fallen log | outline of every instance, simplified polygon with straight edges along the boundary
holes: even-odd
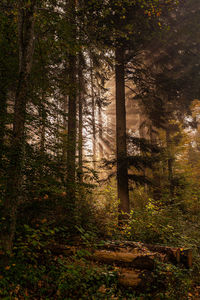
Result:
[[[152,272],[142,271],[137,270],[133,270],[121,268],[118,273],[118,281],[121,286],[126,287],[131,287],[135,289],[140,290],[147,288],[150,284],[152,284],[154,280]]]
[[[193,257],[192,256],[192,249],[186,249],[180,248],[180,252],[181,256],[180,262],[181,262],[186,266],[189,268],[193,267],[192,266]]]
[[[139,286],[140,285],[141,285],[142,280],[141,275],[142,274],[136,271],[125,270],[120,272],[119,273],[118,281],[120,285],[127,287],[134,287],[134,288]]]
[[[113,264],[119,266],[129,267],[138,269],[142,269],[153,270],[155,266],[155,263],[157,259],[163,262],[164,261],[164,257],[163,256],[156,253],[152,254],[142,254],[138,252],[139,253],[124,252],[101,250],[96,250],[90,257],[90,259],[100,262],[108,264]]]
[[[126,241],[112,241],[110,242],[106,242],[105,244],[98,247],[98,250],[90,249],[85,249],[92,253],[91,254],[92,259],[103,262],[108,263],[114,264],[122,266],[129,266],[141,269],[145,269],[152,270],[155,266],[155,261],[158,260],[162,262],[169,262],[175,264],[181,264],[188,268],[192,268],[192,250],[190,249],[164,246],[148,244],[138,242]],[[48,249],[53,253],[57,255],[62,254],[68,256],[76,254],[77,250],[84,249],[85,247],[84,245],[77,247],[53,243],[53,244],[48,245]]]
[[[126,241],[120,242],[122,241],[110,241],[112,242],[107,242],[102,246],[98,247],[101,249],[106,249],[111,251],[130,252],[128,253],[134,252],[149,253],[155,254],[155,253],[164,255],[163,260],[161,261],[170,262],[174,264],[177,264],[182,263],[185,267],[190,268],[192,267],[192,250],[190,249],[176,247],[172,247],[156,245],[143,243],[139,242]]]
[[[72,256],[81,253],[82,256],[91,262],[91,265],[97,265],[101,268],[103,264],[111,265],[118,274],[118,283],[125,288],[130,286],[136,290],[142,291],[151,285],[153,286],[156,279],[154,276],[154,271],[158,260],[159,262],[166,263],[181,263],[185,266],[190,267],[192,266],[192,253],[191,249],[178,248],[147,244],[137,242],[125,241],[123,243],[120,241],[110,241],[112,242],[107,242],[97,248],[89,249],[84,246],[79,245],[78,247],[65,245],[60,245],[55,243],[49,244],[48,249],[53,253],[57,255]]]

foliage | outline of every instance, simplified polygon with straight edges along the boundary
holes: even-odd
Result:
[[[0,2],[0,227],[1,247],[5,246],[3,233],[8,234],[10,245],[14,236],[13,253],[8,258],[0,248],[0,297],[4,299],[110,299],[114,297],[130,299],[152,299],[151,291],[143,295],[117,287],[117,273],[112,269],[93,265],[84,259],[86,252],[82,250],[72,257],[57,256],[50,250],[55,241],[72,244],[77,240],[89,248],[103,239],[124,239],[176,246],[197,248],[200,240],[199,130],[199,102],[193,105],[193,122],[197,128],[190,128],[188,115],[191,100],[199,95],[199,11],[195,0],[182,1],[172,14],[166,9],[177,4],[177,0],[138,0],[98,0],[82,1],[26,0],[21,1],[5,0]],[[96,136],[106,145],[106,152],[99,150],[101,158],[106,154],[114,138],[107,141],[105,137],[109,132],[104,126],[104,109],[108,104],[105,81],[110,79],[115,63],[113,52],[120,45],[125,53],[125,76],[134,88],[130,97],[138,103],[139,115],[147,118],[138,128],[139,133],[130,131],[131,136],[127,136],[129,177],[134,183],[130,185],[131,212],[124,227],[118,226],[118,208],[117,187],[113,179],[105,184],[97,187],[99,181],[96,162],[91,159],[89,138],[93,135],[93,145],[98,144]],[[191,284],[187,271],[168,265],[159,265],[155,273],[158,288],[163,287],[158,297],[165,299],[184,299]],[[67,167],[72,160],[69,150],[71,132],[67,126],[71,117],[75,120],[72,130],[79,126],[79,141],[74,137],[73,176],[69,176],[71,170]],[[79,112],[75,110],[70,115],[68,101],[73,91],[79,98]],[[30,47],[21,56],[20,49],[27,46],[30,21],[34,27]],[[23,80],[21,67],[25,53],[31,61],[24,61],[25,69],[33,65]],[[112,160],[112,168],[115,172],[116,160]],[[34,3],[36,7],[31,18],[31,10]],[[138,138],[137,134],[142,135],[142,131],[146,138]],[[70,188],[74,193],[74,197],[69,196]],[[186,134],[185,126],[192,131]],[[24,89],[19,87],[26,82]],[[21,140],[19,147],[14,147]],[[157,140],[154,144],[154,135]]]
[[[122,228],[118,226],[118,200],[116,196],[116,189],[114,180],[108,185],[94,191],[94,193],[99,196],[93,202],[94,218],[96,215],[95,228],[98,237],[105,237],[113,239],[122,239],[151,243],[183,247],[187,247],[197,249],[200,241],[199,226],[200,222],[199,205],[199,190],[197,186],[195,188],[188,185],[183,181],[185,189],[175,198],[173,204],[169,204],[169,194],[163,195],[163,199],[157,200],[151,199],[144,187],[133,187],[133,189],[130,193],[130,198],[131,212],[126,224]]]
[[[96,223],[100,236],[105,238],[116,238],[118,234],[118,208],[119,200],[117,199],[116,190],[116,184],[115,180],[111,179],[111,181],[101,186],[95,190],[94,189],[92,197],[93,199],[93,208],[95,216]]]
[[[147,243],[151,243],[167,245],[183,247],[187,247],[194,248],[198,247],[200,236],[197,228],[198,226],[196,222],[199,222],[199,216],[195,218],[195,213],[192,218],[190,211],[184,212],[181,210],[179,206],[170,206],[159,207],[150,199],[144,208],[133,209],[130,214],[130,218],[127,225],[123,228],[122,233],[123,238],[130,240],[138,241],[142,241]]]
[[[188,299],[188,294],[193,295],[189,292],[191,292],[192,282],[192,272],[189,270],[182,269],[173,265],[169,264],[166,264],[158,263],[156,269],[154,273],[154,277],[156,280],[156,284],[158,288],[160,285],[160,292],[156,293],[156,296],[160,298],[161,299],[171,300],[172,299]]]
[[[35,229],[25,225],[23,230],[17,238],[15,245],[13,254],[9,261],[1,268],[0,287],[0,294],[2,299],[8,299],[9,297],[26,298],[51,299],[77,299],[81,297],[81,299],[105,299],[104,297],[111,295],[116,284],[117,273],[104,267],[93,266],[83,258],[83,252],[79,251],[76,256],[72,257],[56,256],[51,253],[49,247],[54,241],[56,233],[59,232],[59,228],[51,229],[45,224],[45,219],[39,228]],[[103,295],[101,291],[103,288]],[[105,289],[109,286],[108,290]]]
[[[117,275],[115,272],[111,271],[98,267],[93,266],[82,261],[77,261],[76,261],[70,265],[65,266],[63,272],[60,277],[58,286],[60,299],[63,299],[64,296],[68,299],[80,299],[78,298],[87,299],[109,299],[114,291],[114,288],[116,284]]]
[[[54,226],[48,216],[35,221],[34,226],[19,224],[13,254],[8,261],[1,266],[1,274],[0,283],[1,297],[6,300],[8,297],[50,299],[110,299],[114,297],[130,299],[153,299],[157,297],[161,299],[186,299],[192,285],[191,278],[198,278],[198,265],[195,264],[195,273],[167,264],[157,264],[157,268],[154,273],[155,285],[151,286],[142,294],[131,289],[123,289],[117,285],[117,274],[114,268],[94,265],[84,258],[90,255],[87,249],[78,250],[75,255],[69,256],[53,254],[52,248],[55,241],[74,245],[68,233],[68,227]],[[139,241],[185,247],[194,247],[198,245],[200,239],[198,230],[192,222],[191,213],[183,214],[179,207],[158,207],[157,203],[149,199],[144,202],[142,207],[138,206],[131,212],[129,222],[123,229],[116,226],[117,218],[117,202],[115,186],[113,182],[104,189],[102,187],[98,192],[94,190],[101,200],[92,203],[90,213],[86,208],[87,224],[78,222],[76,238],[87,247],[95,247],[99,242],[99,237],[117,238]],[[112,212],[115,206],[116,210]]]
[[[157,267],[154,273],[154,285],[149,286],[149,289],[142,293],[134,290],[120,287],[117,280],[118,276],[117,272],[114,267],[109,266],[97,265],[88,261],[85,257],[91,253],[83,249],[78,251],[70,256],[68,255],[59,255],[53,254],[53,247],[56,236],[61,229],[58,227],[53,230],[46,224],[45,219],[38,227],[32,228],[26,224],[18,234],[14,249],[13,256],[1,266],[0,287],[0,295],[2,299],[18,298],[19,299],[81,299],[111,299],[115,298],[120,299],[153,299],[157,297],[161,299],[187,299],[186,295],[190,292],[191,284],[191,271],[187,270],[181,269],[170,264],[157,263]],[[79,229],[87,242],[89,234],[85,231]]]

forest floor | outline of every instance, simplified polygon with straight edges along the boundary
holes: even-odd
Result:
[[[106,299],[127,300],[131,299],[140,300],[160,300],[164,299],[169,300],[200,299],[200,294],[199,275],[196,265],[195,259],[193,260],[190,249],[178,248],[146,244],[138,242],[129,242],[124,240],[118,241],[104,241],[93,243],[88,242],[79,238],[74,242],[67,244],[56,242],[52,237],[53,232],[43,231],[34,231],[30,228],[26,227],[27,235],[25,239],[19,237],[12,256],[9,261],[4,263],[0,277],[0,298],[6,300],[11,299],[15,300],[20,299],[60,300],[85,299],[93,300]]]
[[[153,299],[157,300],[162,299],[200,299],[200,288],[196,281],[191,279],[192,267],[192,253],[191,249],[177,248],[164,246],[145,244],[139,242],[117,241],[107,241],[93,247],[89,247],[81,244],[72,246],[56,245],[52,247],[54,253],[62,256],[75,257],[80,259],[79,263],[82,267],[89,263],[90,268],[98,272],[105,272],[105,267],[108,276],[115,273],[116,285],[114,290],[108,284],[103,283],[96,291],[100,294],[91,299],[112,299],[136,299],[140,300],[147,299]],[[118,296],[116,292],[117,288],[120,292]]]

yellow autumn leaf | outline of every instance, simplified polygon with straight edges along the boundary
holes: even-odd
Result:
[[[41,222],[43,225],[46,221],[47,223],[47,219],[45,218],[41,220]]]
[[[188,293],[188,296],[190,297],[194,296],[190,293]]]

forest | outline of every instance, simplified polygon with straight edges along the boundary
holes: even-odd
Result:
[[[70,300],[74,299],[169,300],[200,299],[200,4],[198,0],[0,0],[0,299]]]

